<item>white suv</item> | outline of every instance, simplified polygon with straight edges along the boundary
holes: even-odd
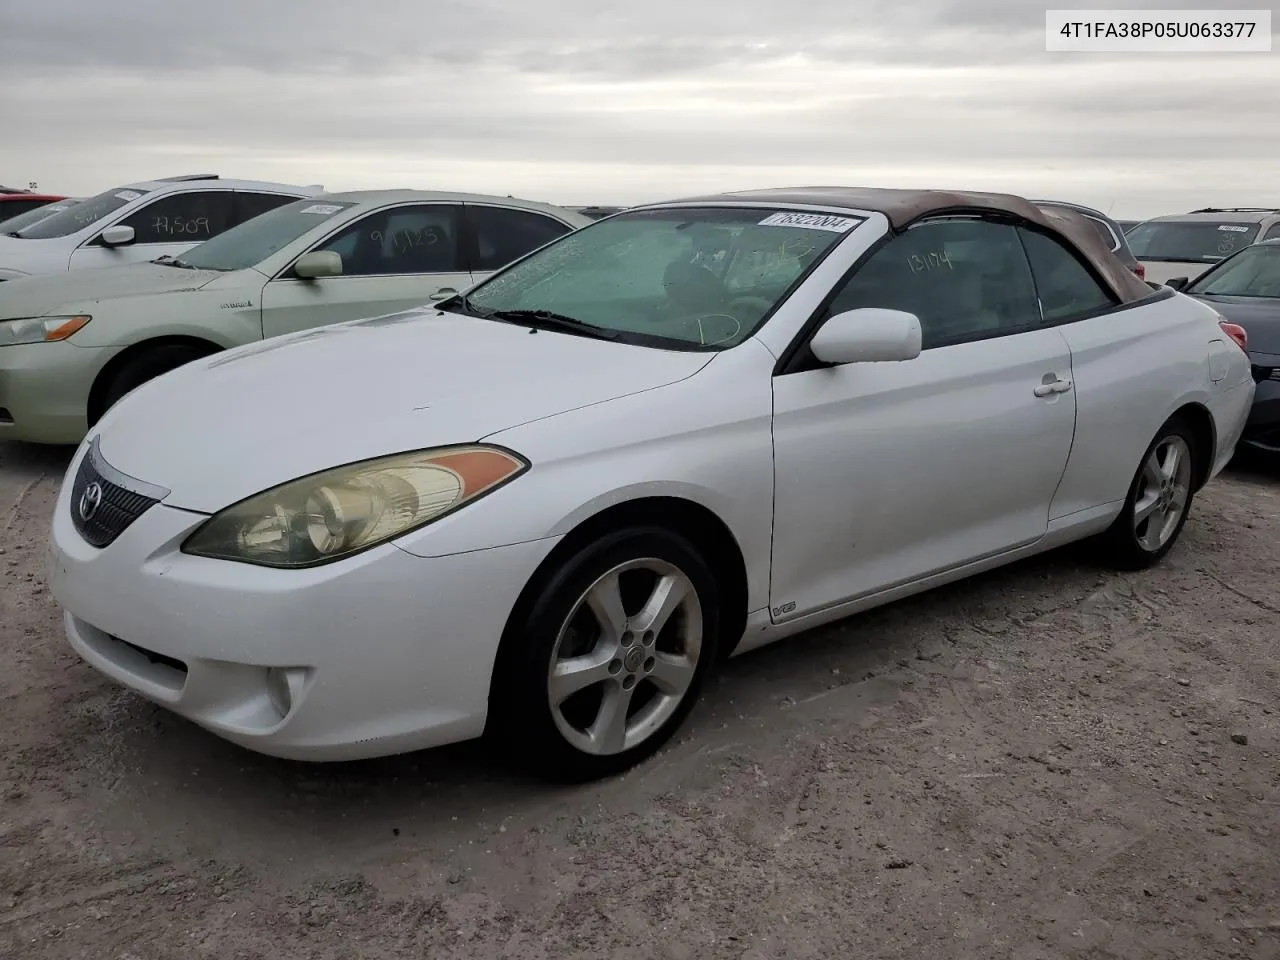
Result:
[[[323,187],[222,179],[216,175],[193,175],[136,183],[108,190],[18,231],[0,235],[0,281],[75,270],[113,266],[176,255],[237,225],[285,203],[323,193]]]

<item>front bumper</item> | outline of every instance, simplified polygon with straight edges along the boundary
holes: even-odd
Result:
[[[0,347],[0,439],[52,444],[76,444],[87,433],[87,411],[89,395],[95,377],[119,348],[87,348],[64,342],[30,344]]]
[[[299,760],[349,760],[405,752],[473,738],[483,733],[493,663],[509,612],[530,576],[557,541],[551,539],[438,558],[419,558],[389,543],[342,562],[307,570],[275,570],[181,554],[179,545],[206,517],[160,504],[149,509],[105,549],[95,549],[80,537],[71,520],[70,483],[65,483],[55,509],[48,559],[50,590],[64,610],[65,631],[72,648],[103,674],[224,738],[260,753]]]

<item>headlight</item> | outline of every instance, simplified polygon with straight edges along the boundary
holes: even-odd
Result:
[[[218,513],[203,524],[182,544],[183,553],[279,568],[310,567],[338,560],[395,538],[436,519],[500,487],[528,469],[528,462],[511,452],[494,446],[467,445],[408,453],[355,463],[302,478],[253,496]]]
[[[31,318],[0,321],[0,346],[19,345],[43,342],[53,342],[65,340],[77,332],[90,322],[91,317],[86,315]]]

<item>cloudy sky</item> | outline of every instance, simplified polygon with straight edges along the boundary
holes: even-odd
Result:
[[[0,180],[83,196],[131,180],[193,171],[324,185],[331,189],[396,186],[512,194],[565,203],[633,203],[713,190],[817,183],[986,189],[1078,200],[1128,218],[1208,205],[1280,205],[1280,130],[1274,107],[1280,76],[1280,51],[1245,54],[1046,54],[1044,5],[1022,0],[897,0],[892,6],[832,0],[401,0],[220,0],[219,4],[163,0],[0,0]],[[1280,0],[1217,1],[1218,5],[1277,11]],[[1189,6],[1131,0],[1123,8]]]

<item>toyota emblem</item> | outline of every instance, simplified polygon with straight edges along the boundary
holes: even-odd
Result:
[[[103,491],[101,484],[97,482],[92,482],[84,490],[79,500],[78,507],[79,515],[83,521],[90,521],[98,510],[102,501]]]

